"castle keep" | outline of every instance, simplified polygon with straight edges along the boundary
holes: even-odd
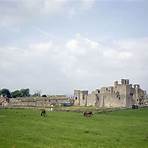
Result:
[[[74,105],[81,106],[87,106],[106,107],[129,107],[132,105],[142,105],[144,101],[144,97],[146,96],[146,91],[145,91],[141,89],[139,84],[133,84],[135,85],[130,84],[128,79],[121,79],[121,83],[118,83],[118,81],[115,81],[113,86],[107,87],[102,87],[101,89],[97,89],[89,94],[87,90],[74,90],[74,96],[75,102],[74,100]]]

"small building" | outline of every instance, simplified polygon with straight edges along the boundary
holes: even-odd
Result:
[[[141,89],[139,84],[133,84],[135,85],[130,84],[128,79],[121,79],[121,83],[118,83],[118,81],[115,81],[113,86],[105,87],[100,88],[95,90],[89,94],[87,90],[74,90],[74,105],[83,106],[88,106],[105,107],[129,107],[133,105],[143,105],[145,96],[146,95],[146,91],[145,91],[142,89]]]

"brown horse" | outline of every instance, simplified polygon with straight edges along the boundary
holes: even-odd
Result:
[[[40,115],[45,117],[46,115],[46,110],[44,109],[42,109],[41,113],[42,114]]]
[[[92,111],[86,111],[83,113],[84,117],[91,117],[93,115]]]

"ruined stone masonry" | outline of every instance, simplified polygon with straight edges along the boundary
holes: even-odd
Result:
[[[114,86],[106,87],[102,87],[101,89],[97,89],[89,94],[87,90],[74,90],[74,105],[79,106],[88,106],[105,107],[129,107],[135,104],[136,105],[143,105],[145,96],[146,96],[146,91],[145,91],[141,89],[139,84],[133,84],[135,85],[130,84],[128,79],[121,79],[121,83],[119,85],[118,81],[116,81],[114,82]]]
[[[11,107],[9,108],[18,107],[18,108],[21,107],[23,108],[28,107],[49,107],[58,105],[59,107],[62,103],[63,104],[66,102],[70,102],[69,98],[68,97],[63,95],[64,96],[60,95],[62,96],[58,95],[59,96],[54,95],[56,96],[42,97],[26,97],[14,98],[10,98],[0,97],[0,108],[3,107]]]

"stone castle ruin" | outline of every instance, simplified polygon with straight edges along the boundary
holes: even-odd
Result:
[[[26,97],[10,98],[0,97],[0,108],[3,107],[18,108],[35,107],[39,108],[42,107],[48,107],[46,108],[53,106],[59,106],[64,104],[65,103],[70,103],[71,100],[67,96],[63,95],[53,95],[55,96],[41,97]]]
[[[91,94],[89,94],[87,90],[74,90],[74,105],[79,106],[87,106],[106,107],[129,107],[133,105],[143,105],[145,96],[146,96],[146,91],[145,91],[141,89],[139,84],[133,84],[135,85],[130,84],[128,79],[121,79],[121,83],[119,85],[118,81],[116,81],[114,82],[114,86],[107,87],[103,87],[100,89],[96,89],[96,90],[91,92]]]
[[[9,102],[9,98],[3,97],[0,96],[0,107],[4,107],[8,106]]]

